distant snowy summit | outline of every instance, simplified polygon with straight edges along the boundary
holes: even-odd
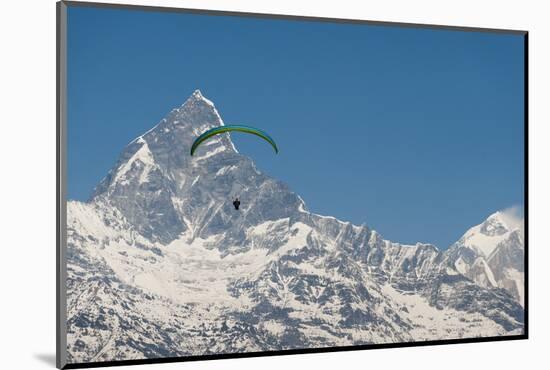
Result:
[[[68,201],[67,246],[68,351],[70,362],[99,361],[340,346],[523,334],[524,329],[523,292],[523,233],[501,212],[470,230],[446,252],[428,244],[405,245],[386,240],[371,228],[308,212],[305,202],[282,182],[259,171],[251,159],[238,153],[229,134],[222,134],[200,146],[193,158],[188,154],[193,141],[201,132],[224,124],[213,103],[196,90],[183,105],[171,111],[157,125],[128,144],[107,176],[98,184],[89,202]],[[235,193],[243,201],[237,213],[230,201]]]
[[[523,217],[518,217],[512,209],[492,214],[482,223],[469,229],[447,252],[457,270],[462,274],[477,282],[481,286],[494,288],[498,287],[506,290],[515,297],[517,301],[524,305],[524,261],[525,257],[524,246],[524,222]]]

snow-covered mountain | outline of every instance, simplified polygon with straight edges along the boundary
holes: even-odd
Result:
[[[524,302],[524,238],[523,219],[516,216],[513,209],[494,213],[482,223],[469,229],[446,253],[450,261],[461,274],[471,279],[481,286],[492,288],[498,287],[507,290],[522,306]]]
[[[500,269],[519,263],[511,231],[484,259],[493,273],[487,284],[474,273],[475,269],[457,250],[468,249],[455,246],[445,253],[428,244],[405,245],[388,241],[372,229],[309,212],[303,200],[283,183],[260,172],[249,158],[238,153],[227,133],[203,144],[192,158],[188,155],[192,140],[209,128],[224,124],[212,103],[196,90],[190,98],[153,128],[127,145],[115,166],[101,182],[88,202],[68,201],[68,278],[68,362],[83,362],[307,348],[521,334],[524,329],[522,307],[508,291],[511,273]],[[243,202],[240,211],[234,210],[230,198],[237,193]],[[476,253],[485,251],[485,244],[474,244]],[[463,237],[465,247],[472,238]]]

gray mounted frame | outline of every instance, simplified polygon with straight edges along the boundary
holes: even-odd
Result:
[[[403,23],[297,16],[191,9],[81,2],[63,1],[57,3],[57,148],[56,227],[57,236],[56,257],[56,328],[56,363],[58,368],[77,368],[189,361],[296,354],[326,352],[433,345],[528,339],[528,229],[528,68],[528,31],[511,30]],[[93,7],[176,13],[199,14],[215,16],[253,17],[261,19],[287,19],[311,22],[382,25],[415,28],[470,31],[522,35],[524,39],[524,108],[524,117],[525,149],[524,156],[525,176],[524,180],[525,196],[525,257],[524,261],[525,275],[525,309],[524,320],[525,328],[523,334],[500,337],[490,337],[427,341],[421,342],[376,344],[352,346],[271,351],[162,358],[68,364],[67,359],[66,321],[67,323],[66,286],[67,271],[66,266],[67,220],[67,190],[66,186],[67,172],[67,7]]]

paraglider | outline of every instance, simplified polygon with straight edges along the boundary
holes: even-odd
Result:
[[[276,153],[278,153],[278,149],[277,145],[273,139],[265,132],[259,129],[247,126],[239,125],[228,125],[224,126],[215,127],[203,133],[198,137],[196,138],[191,147],[190,151],[190,155],[193,156],[198,147],[203,143],[214,136],[224,133],[233,131],[247,133],[255,135],[261,138],[267,142],[272,146]],[[232,203],[236,210],[240,210],[239,209],[241,202],[237,196]]]
[[[236,199],[233,202],[233,204],[236,210],[239,210],[240,202],[238,198],[234,198]]]
[[[259,129],[247,126],[239,125],[227,125],[213,128],[205,132],[198,137],[193,143],[190,151],[190,155],[193,156],[196,150],[203,142],[216,135],[228,132],[234,131],[252,134],[257,136],[265,140],[272,146],[276,153],[278,153],[278,148],[274,140],[265,132]]]

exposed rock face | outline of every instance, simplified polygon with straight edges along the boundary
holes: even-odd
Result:
[[[523,235],[497,222],[479,226],[479,233],[500,239],[488,256],[485,246],[474,247],[468,233],[445,253],[428,244],[405,245],[389,242],[371,229],[308,212],[304,202],[283,183],[258,171],[250,159],[238,153],[227,133],[203,144],[192,158],[188,153],[194,138],[207,129],[224,124],[212,103],[196,91],[183,105],[126,147],[116,165],[97,187],[89,203],[68,202],[68,362],[84,362],[242,352],[519,334],[523,332],[522,284],[515,271],[523,273]],[[233,209],[229,196],[237,192],[244,201],[239,212]]]

